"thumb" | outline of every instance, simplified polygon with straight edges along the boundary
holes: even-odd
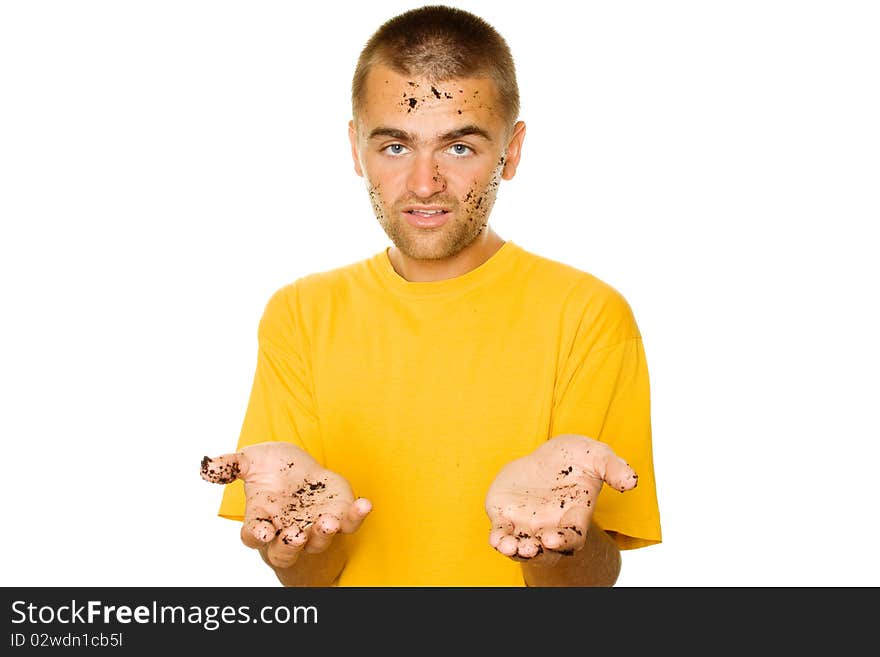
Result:
[[[608,485],[617,490],[623,492],[630,490],[636,487],[638,483],[638,476],[631,466],[624,460],[609,450],[609,452],[604,459],[602,475],[603,479]]]
[[[245,455],[241,452],[237,452],[223,455],[215,458],[204,456],[201,462],[201,468],[200,473],[202,478],[207,481],[220,484],[228,484],[239,478],[245,479],[249,463]]]

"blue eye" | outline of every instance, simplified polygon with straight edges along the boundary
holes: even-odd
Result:
[[[404,152],[405,148],[402,144],[397,143],[391,144],[385,147],[383,150],[388,152],[393,155],[400,155]]]
[[[466,155],[473,150],[469,146],[462,144],[455,144],[449,148],[452,149],[454,154],[458,156],[462,156]],[[463,149],[465,150],[458,150]]]

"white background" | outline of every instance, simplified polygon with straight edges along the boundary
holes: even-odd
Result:
[[[199,459],[234,450],[254,374],[257,322],[270,293],[298,276],[367,258],[390,243],[372,214],[361,179],[353,173],[346,132],[351,77],[360,48],[383,21],[418,4],[399,2],[342,3],[152,1],[148,2],[4,2],[0,7],[0,425],[4,514],[0,579],[3,585],[277,585],[272,572],[238,540],[238,524],[215,516],[222,489],[199,479]],[[506,37],[516,60],[527,134],[518,176],[503,183],[491,224],[504,239],[597,275],[621,291],[633,307],[645,341],[651,377],[655,459],[664,543],[625,554],[618,586],[880,585],[878,499],[878,277],[876,227],[880,218],[880,12],[872,2],[502,2],[453,3],[481,15]]]

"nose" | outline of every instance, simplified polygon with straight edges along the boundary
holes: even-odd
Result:
[[[445,191],[446,187],[445,179],[441,173],[438,165],[430,153],[417,155],[412,161],[412,168],[409,174],[407,184],[408,191],[419,198],[429,198],[439,192]]]

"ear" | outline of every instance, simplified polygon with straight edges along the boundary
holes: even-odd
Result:
[[[518,121],[513,128],[513,133],[510,139],[504,156],[505,162],[501,177],[506,180],[512,179],[515,174],[520,160],[523,142],[526,130],[526,124],[522,121]]]
[[[354,168],[357,175],[363,177],[363,173],[360,162],[358,152],[357,135],[357,131],[353,120],[349,120],[349,137],[351,145],[351,151],[354,164]]]

